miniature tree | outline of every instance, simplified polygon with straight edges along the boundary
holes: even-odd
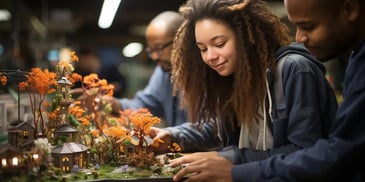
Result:
[[[111,147],[111,151],[112,157],[117,157],[119,154],[120,147],[120,143],[117,141],[124,140],[129,140],[128,132],[127,129],[121,127],[117,127],[113,126],[114,127],[111,127],[104,129],[104,134],[108,137],[108,141],[110,142]],[[114,158],[115,161],[117,161],[117,158]]]
[[[160,118],[156,117],[154,117],[149,113],[145,113],[147,114],[136,115],[131,117],[131,120],[133,125],[133,129],[132,129],[134,137],[135,136],[137,136],[138,140],[138,145],[136,149],[136,152],[139,153],[142,151],[144,145],[147,146],[148,146],[148,144],[145,138],[148,134],[150,130],[151,127],[155,124],[161,123],[160,122]]]
[[[129,129],[129,133],[131,137],[137,137],[137,142],[134,153],[128,153],[127,160],[127,164],[134,166],[138,168],[147,169],[155,165],[161,165],[160,161],[154,157],[154,153],[148,150],[148,147],[155,143],[148,143],[146,139],[148,137],[151,126],[160,123],[160,118],[153,116],[146,108],[141,108],[135,111],[128,109],[120,112],[119,122],[127,125]]]
[[[84,94],[89,98],[80,105],[85,109],[85,111],[91,115],[91,120],[93,121],[93,125],[102,133],[103,133],[103,127],[104,125],[108,126],[107,120],[110,115],[111,111],[111,107],[109,103],[107,103],[103,102],[102,98],[105,96],[112,96],[113,94],[114,87],[112,84],[108,84],[106,80],[104,79],[99,79],[97,74],[91,74],[84,77],[82,82],[82,86],[83,94]]]
[[[35,134],[34,138],[38,137],[39,130],[41,131],[42,137],[45,137],[46,135],[45,121],[42,113],[47,110],[48,104],[46,98],[47,94],[51,93],[55,91],[54,87],[56,84],[56,74],[47,70],[48,69],[42,70],[39,68],[33,68],[29,74],[25,75],[26,79],[25,81],[19,83],[19,89],[23,91],[27,91],[29,97],[31,109],[33,116],[33,122],[35,129]]]

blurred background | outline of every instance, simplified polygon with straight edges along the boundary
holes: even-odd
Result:
[[[98,24],[104,0],[0,0],[0,63],[1,69],[11,69],[18,68],[25,71],[35,66],[51,68],[62,56],[62,54],[70,50],[75,50],[79,56],[81,52],[84,54],[95,54],[100,60],[100,65],[96,64],[93,66],[101,68],[89,68],[94,70],[99,69],[115,73],[112,77],[115,81],[122,79],[122,90],[116,94],[116,96],[127,97],[132,97],[136,90],[143,88],[146,84],[151,73],[155,65],[146,55],[143,51],[145,47],[144,31],[147,24],[153,17],[162,11],[167,10],[176,10],[187,0],[107,0],[104,2],[115,2],[117,3],[106,9],[110,12],[116,9],[115,15],[108,18],[111,22],[109,26]],[[286,17],[281,0],[271,0],[268,1],[275,11],[284,18]],[[91,57],[89,56],[83,57],[85,60]],[[120,74],[122,78],[114,78],[119,76],[116,74]],[[85,67],[92,67],[92,63]]]

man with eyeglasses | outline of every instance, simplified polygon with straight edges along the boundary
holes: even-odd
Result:
[[[165,71],[170,71],[171,69],[171,64],[169,60],[158,59],[164,54],[164,50],[168,49],[172,44],[173,43],[173,39],[155,48],[153,48],[147,47],[145,51],[149,57],[150,58],[155,61],[156,61],[159,66]],[[153,31],[152,29],[151,31]],[[153,40],[152,41],[153,43]]]
[[[157,65],[151,77],[150,77],[148,85],[142,90],[137,92],[134,98],[130,99],[124,98],[118,100],[113,98],[112,103],[114,112],[120,109],[130,109],[147,108],[154,115],[159,117],[164,121],[161,126],[175,126],[187,122],[187,116],[186,111],[181,109],[179,106],[179,98],[173,95],[172,85],[170,80],[171,62],[171,55],[173,40],[176,32],[184,20],[183,16],[176,12],[170,11],[166,11],[159,14],[151,20],[147,27],[145,35],[147,44],[146,52],[151,59],[157,63]]]

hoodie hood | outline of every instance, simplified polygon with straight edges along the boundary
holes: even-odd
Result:
[[[319,61],[306,49],[304,45],[300,43],[295,42],[289,45],[279,48],[276,52],[276,59],[277,61],[284,56],[288,54],[293,53],[299,54],[304,56],[311,60],[323,73],[324,74],[326,73],[326,69],[324,65]]]

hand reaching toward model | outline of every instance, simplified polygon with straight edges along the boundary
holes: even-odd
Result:
[[[211,181],[220,182],[228,182],[232,181],[231,171],[233,164],[224,158],[217,155],[217,152],[199,152],[201,153],[196,153],[189,155],[184,156],[170,161],[170,164],[172,167],[180,165],[186,166],[176,174],[173,178],[174,181],[180,181],[185,176],[190,176],[184,182],[192,182],[197,181],[202,182],[206,181],[213,182]]]

